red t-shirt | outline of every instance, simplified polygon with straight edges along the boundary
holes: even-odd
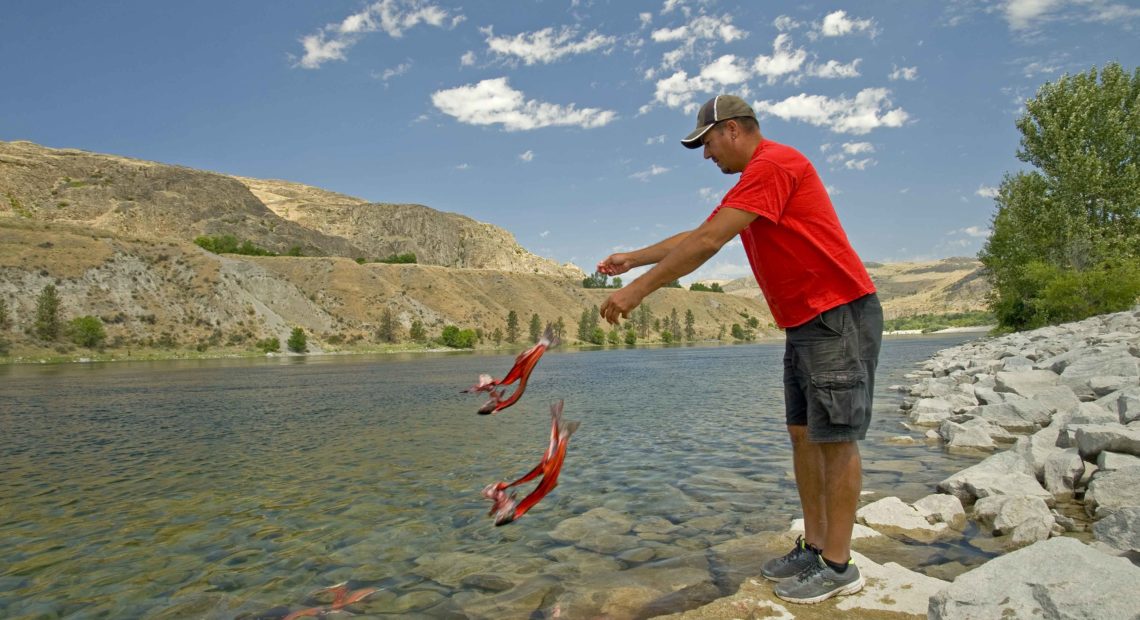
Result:
[[[801,325],[822,312],[874,292],[875,288],[865,268],[846,237],[824,186],[810,161],[794,148],[764,139],[753,155],[737,183],[725,196],[710,217],[726,206],[759,215],[740,235],[753,272],[778,325],[785,328]]]

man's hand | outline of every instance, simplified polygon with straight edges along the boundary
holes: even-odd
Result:
[[[610,324],[617,325],[620,319],[628,319],[631,312],[644,300],[644,295],[638,291],[636,286],[631,285],[620,289],[611,294],[602,305],[600,309],[601,316]]]
[[[628,271],[635,266],[631,255],[627,253],[614,253],[597,264],[596,271],[609,276],[619,275]]]

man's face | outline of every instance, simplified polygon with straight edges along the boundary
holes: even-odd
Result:
[[[724,174],[734,174],[741,171],[735,167],[733,148],[734,144],[732,132],[735,128],[735,124],[730,127],[728,121],[722,121],[715,125],[702,136],[703,152],[704,159],[711,159]]]

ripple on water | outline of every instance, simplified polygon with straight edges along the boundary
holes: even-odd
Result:
[[[17,407],[0,412],[0,427],[22,431],[6,434],[0,504],[10,509],[0,519],[0,616],[7,618],[64,617],[279,617],[306,606],[328,603],[316,591],[342,581],[379,590],[351,608],[353,612],[431,617],[524,617],[536,610],[558,610],[565,619],[606,613],[616,618],[679,610],[718,596],[756,568],[744,542],[750,534],[783,529],[799,513],[782,413],[781,345],[551,353],[543,359],[521,403],[493,417],[474,415],[479,399],[457,393],[481,372],[506,370],[511,355],[314,358],[284,365],[273,360],[97,365],[86,368],[6,368],[5,389]],[[924,446],[893,446],[875,439],[898,434],[897,395],[882,389],[865,455],[867,489],[913,501],[969,460]],[[514,479],[534,466],[549,440],[549,402],[565,397],[567,419],[580,421],[557,490],[517,523],[494,528],[479,490],[492,481]],[[920,339],[885,344],[879,386],[897,383],[920,360],[963,339]],[[930,572],[975,561],[985,552],[949,544],[916,548],[914,562]]]

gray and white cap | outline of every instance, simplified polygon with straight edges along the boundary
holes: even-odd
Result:
[[[743,99],[732,95],[718,95],[705,103],[700,109],[697,116],[696,128],[680,142],[687,148],[694,149],[703,147],[701,140],[702,136],[718,122],[733,118],[748,117],[756,119],[754,111]]]

